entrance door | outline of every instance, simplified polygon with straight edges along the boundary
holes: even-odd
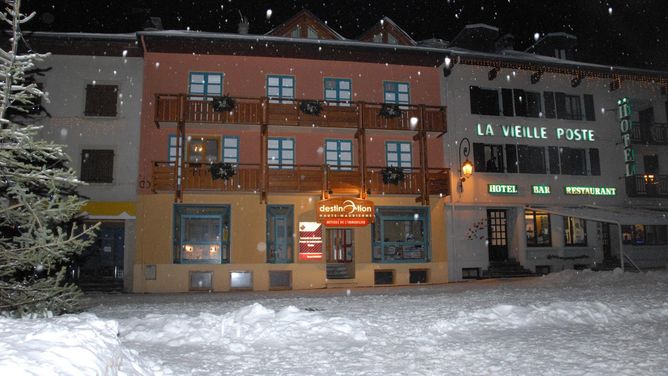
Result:
[[[77,266],[78,270],[78,278],[80,282],[85,282],[108,283],[113,284],[123,279],[124,253],[124,222],[102,222],[98,231],[97,236],[93,244],[83,251]]]
[[[354,278],[354,252],[353,229],[326,229],[326,236],[327,270],[327,279],[345,279]]]
[[[507,211],[504,209],[487,209],[488,235],[488,239],[489,261],[505,261],[508,259],[507,226]]]
[[[612,258],[611,246],[610,231],[610,224],[608,223],[602,223],[601,234],[602,239],[602,244],[604,260],[607,260]]]

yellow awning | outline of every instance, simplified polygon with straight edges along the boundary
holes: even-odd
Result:
[[[114,217],[121,216],[128,217],[126,216],[135,217],[136,215],[136,206],[134,202],[102,202],[90,201],[82,208],[82,212],[86,212],[91,216],[95,216]]]

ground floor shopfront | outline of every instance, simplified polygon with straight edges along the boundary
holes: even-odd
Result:
[[[373,223],[332,221],[320,222],[318,206],[322,204],[319,196],[293,195],[270,195],[265,205],[253,194],[186,194],[181,202],[175,203],[173,194],[148,194],[139,196],[137,207],[137,250],[134,262],[133,292],[169,292],[291,289],[313,289],[333,287],[358,287],[384,285],[404,285],[422,283],[443,283],[448,281],[445,221],[443,200],[432,196],[430,205],[417,205],[414,197],[386,196],[369,196],[368,200],[373,206]]]

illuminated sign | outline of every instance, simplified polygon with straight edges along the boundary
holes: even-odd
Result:
[[[564,188],[566,195],[583,195],[606,196],[616,196],[616,188],[612,187],[595,187],[573,186],[567,186]]]
[[[532,185],[532,193],[538,195],[547,195],[551,194],[550,186],[546,185]]]
[[[595,141],[595,133],[593,129],[579,128],[558,128],[550,129],[543,127],[516,125],[482,124],[477,122],[476,131],[477,136],[493,136],[498,135],[509,138],[540,139],[549,139],[548,135],[553,132],[552,136],[558,140],[577,141]]]
[[[620,129],[622,139],[625,167],[625,176],[632,176],[636,174],[635,156],[634,151],[631,146],[631,137],[632,123],[631,119],[632,111],[631,106],[627,98],[623,98],[617,101]]]
[[[518,194],[518,186],[514,184],[488,184],[488,193],[493,194]]]
[[[315,222],[299,222],[299,260],[320,260],[323,258],[322,245],[322,224]]]
[[[374,222],[374,202],[367,200],[352,198],[333,198],[331,199],[319,201],[316,207],[316,219],[318,223],[323,223],[327,226],[364,226]]]

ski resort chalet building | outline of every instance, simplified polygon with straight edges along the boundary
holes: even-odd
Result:
[[[36,123],[44,126],[39,136],[64,146],[71,159],[70,165],[87,184],[79,189],[79,193],[89,200],[84,209],[85,221],[90,224],[101,222],[96,242],[77,260],[70,277],[81,284],[104,288],[131,289],[135,241],[135,206],[137,187],[139,120],[141,106],[143,62],[134,34],[123,35],[33,32],[26,35],[26,41],[34,51],[52,53],[38,67],[34,79],[49,95],[49,101],[44,100],[33,110],[39,119]]]
[[[144,58],[144,92],[142,108],[137,209],[137,248],[133,289],[137,292],[250,289],[256,290],[447,282],[444,203],[449,187],[448,170],[444,168],[443,137],[446,131],[446,109],[441,103],[440,88],[442,55],[435,49],[414,47],[416,43],[387,18],[357,40],[345,39],[306,10],[265,35],[228,34],[180,31],[150,31],[137,33]]]
[[[618,266],[624,258],[628,267],[664,267],[668,261],[668,147],[668,128],[666,86],[668,74],[574,62],[576,37],[562,33],[547,34],[528,52],[513,51],[511,36],[500,37],[496,28],[481,24],[467,26],[447,47],[447,56],[442,67],[444,71],[443,103],[448,105],[448,132],[445,136],[447,166],[451,168],[452,196],[447,199],[445,214],[450,280],[522,273],[528,270],[541,274],[573,268],[601,268]],[[460,166],[468,160],[475,171],[468,178]]]

